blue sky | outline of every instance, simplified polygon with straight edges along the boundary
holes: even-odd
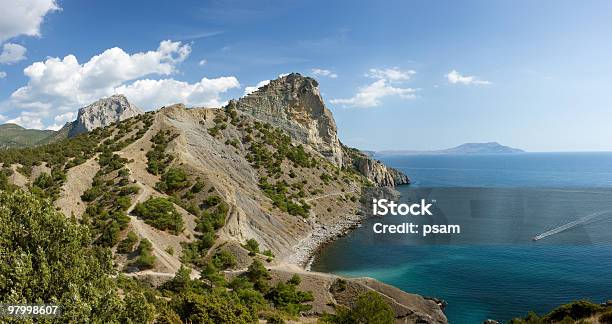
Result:
[[[246,88],[288,72],[297,72],[318,78],[323,96],[335,116],[343,143],[365,149],[439,149],[467,142],[494,141],[532,151],[591,151],[612,150],[612,9],[610,1],[321,1],[184,1],[179,4],[165,1],[77,1],[23,0],[19,2],[0,0],[3,11],[0,15],[0,122],[16,122],[32,128],[58,127],[75,116],[76,109],[100,97],[120,92],[145,109],[180,101],[196,106],[214,106],[244,94]]]

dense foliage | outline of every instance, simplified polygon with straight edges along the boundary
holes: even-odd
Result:
[[[591,302],[582,300],[583,301],[577,301],[563,305],[553,310],[544,316],[540,316],[533,312],[530,312],[526,317],[513,319],[508,323],[513,324],[536,324],[559,323],[573,323],[577,321],[589,318],[605,311],[605,307]],[[602,314],[604,321],[608,315]],[[607,322],[599,320],[603,323],[607,323]]]
[[[323,318],[323,321],[328,323],[343,324],[385,324],[394,323],[395,318],[395,314],[388,304],[386,304],[382,297],[377,293],[373,291],[368,291],[358,297],[354,307],[351,310],[344,307],[337,307],[337,315],[328,315]]]
[[[166,198],[160,197],[155,198],[151,198],[144,202],[136,205],[133,211],[134,214],[143,218],[146,223],[160,230],[169,230],[175,234],[182,232],[184,227],[184,223],[181,214],[176,209],[171,201]]]
[[[147,169],[151,174],[158,175],[163,174],[166,169],[170,164],[173,160],[172,155],[166,153],[167,146],[177,135],[168,130],[164,131],[159,131],[151,140],[153,143],[152,150],[147,152],[146,157],[148,158],[147,165]]]
[[[109,249],[92,246],[91,234],[87,228],[74,223],[58,212],[47,202],[39,200],[31,194],[18,190],[12,192],[0,192],[0,303],[57,303],[63,306],[64,321],[83,322],[96,321],[109,322],[132,316],[130,312],[125,310],[125,305],[117,293],[116,287],[110,276],[113,272],[112,257]]]

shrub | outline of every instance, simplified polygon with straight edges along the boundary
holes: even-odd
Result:
[[[152,244],[148,239],[144,238],[141,240],[138,248],[139,256],[134,263],[138,267],[142,269],[148,269],[153,267],[156,257],[151,254],[152,250]]]
[[[607,324],[612,324],[612,310],[610,310],[602,314],[599,318],[600,323]]]
[[[132,231],[130,231],[125,238],[121,241],[117,247],[117,251],[120,253],[129,253],[133,252],[134,245],[135,245],[138,240],[138,238],[136,234]]]
[[[395,315],[392,309],[385,302],[379,294],[373,291],[368,291],[358,297],[355,306],[351,309],[339,308],[337,311],[337,315],[325,319],[329,322],[334,323],[358,323],[383,324],[394,323]]]
[[[248,268],[246,273],[245,273],[248,280],[254,283],[261,280],[266,280],[270,279],[270,276],[267,269],[264,266],[259,260],[254,260]]]
[[[221,250],[216,253],[213,257],[212,261],[215,266],[220,269],[225,269],[230,268],[236,265],[236,260],[235,256],[231,253],[225,250]]]
[[[254,239],[250,239],[248,240],[247,240],[245,245],[243,246],[249,251],[250,251],[249,255],[253,256],[259,253],[259,243]]]
[[[543,317],[547,321],[560,321],[569,316],[571,318],[575,320],[585,318],[602,311],[603,307],[597,304],[582,300],[566,304],[559,307],[555,309],[545,316]]]
[[[0,294],[4,301],[54,301],[59,304],[63,305],[62,318],[58,318],[57,322],[126,322],[118,318],[123,306],[112,278],[112,255],[109,249],[91,246],[91,234],[86,227],[73,222],[60,213],[49,203],[21,190],[0,193],[0,241],[2,246],[0,256],[0,277],[5,284],[0,285]]]
[[[312,293],[297,290],[297,285],[301,279],[296,274],[286,283],[280,282],[274,287],[269,290],[265,297],[273,303],[276,308],[283,310],[291,315],[295,316],[299,315],[300,312],[309,310],[313,307],[302,303],[314,300]]]
[[[196,178],[196,183],[191,187],[190,192],[194,194],[201,192],[205,185],[205,183],[198,178],[197,180]]]
[[[143,203],[138,203],[134,209],[134,213],[144,219],[146,223],[160,230],[170,230],[176,234],[182,232],[184,223],[180,214],[176,210],[172,202],[165,198],[157,197],[159,198],[151,198]]]
[[[190,323],[235,323],[237,324],[257,322],[257,317],[254,311],[242,304],[239,299],[228,293],[215,290],[204,295],[189,292],[179,295],[173,302],[173,307],[183,322]]]
[[[162,191],[169,193],[172,193],[189,186],[190,185],[187,179],[186,173],[182,170],[178,168],[171,168],[161,176],[161,182],[155,186]]]

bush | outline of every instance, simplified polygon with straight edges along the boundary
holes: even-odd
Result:
[[[146,223],[160,230],[170,230],[175,234],[182,232],[184,223],[180,214],[176,210],[172,202],[165,198],[158,197],[160,198],[151,198],[143,203],[138,203],[134,209],[134,213],[144,219]]]
[[[190,185],[185,172],[178,168],[171,168],[161,176],[161,181],[156,186],[159,190],[168,193],[172,193],[187,187]]]
[[[273,253],[270,249],[268,249],[263,252],[264,255],[270,257],[268,258],[273,258],[275,257]]]
[[[236,260],[235,256],[231,253],[225,250],[221,250],[216,253],[213,257],[212,261],[215,266],[220,269],[227,269],[235,266],[236,264]]]
[[[151,254],[153,249],[151,243],[147,238],[142,238],[138,248],[139,256],[134,263],[138,267],[142,269],[148,269],[153,267],[156,257]]]
[[[600,323],[607,324],[612,324],[612,310],[609,310],[600,316],[599,319]]]
[[[544,317],[544,320],[549,321],[562,321],[565,317],[569,317],[575,320],[585,318],[602,311],[603,307],[600,305],[592,303],[588,301],[578,301],[563,305],[559,307],[552,311]]]
[[[297,286],[301,280],[300,277],[296,274],[286,283],[280,282],[274,287],[269,290],[265,297],[274,304],[276,308],[283,310],[289,314],[294,316],[298,316],[300,312],[309,310],[313,307],[302,303],[314,300],[312,293],[297,290]]]
[[[249,281],[253,282],[253,283],[258,281],[261,280],[266,280],[270,279],[270,276],[267,269],[264,266],[259,260],[254,260],[248,268],[246,273],[245,273]]]
[[[205,183],[202,181],[198,179],[196,179],[196,183],[191,187],[190,192],[194,194],[201,192],[204,187],[205,187]]]
[[[243,246],[250,252],[249,255],[254,256],[258,253],[259,253],[259,243],[254,239],[251,239],[247,240],[245,245]]]
[[[49,203],[21,190],[10,192],[0,192],[0,239],[2,253],[0,253],[0,276],[2,282],[11,284],[0,284],[0,298],[1,302],[30,301],[51,301],[63,305],[62,316],[57,322],[126,322],[119,319],[123,305],[111,276],[113,272],[112,255],[110,249],[91,246],[91,234],[87,227],[75,223],[60,213]]]
[[[393,323],[395,319],[395,314],[390,307],[379,294],[373,291],[369,291],[359,296],[354,307],[349,310],[343,308],[339,308],[336,316],[332,316],[326,320],[332,323],[357,323],[380,324],[384,324]]]
[[[134,245],[135,245],[138,240],[138,238],[136,234],[132,231],[130,231],[125,238],[121,241],[117,247],[117,252],[122,253],[129,253],[133,252]]]
[[[212,292],[204,295],[188,292],[179,296],[173,302],[173,307],[183,322],[190,323],[235,323],[237,324],[257,322],[257,317],[254,311],[242,304],[238,298],[229,293],[213,290]]]

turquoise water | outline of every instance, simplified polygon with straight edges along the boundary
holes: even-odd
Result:
[[[612,168],[612,153],[541,153],[535,154],[460,156],[441,155],[394,157],[382,158],[384,162],[405,172],[411,177],[414,185],[398,187],[404,202],[421,200],[434,201],[433,216],[388,216],[368,219],[362,226],[324,249],[313,265],[313,270],[331,272],[351,276],[369,276],[411,292],[443,299],[449,303],[445,311],[451,323],[481,323],[487,317],[505,321],[513,317],[525,315],[529,310],[543,313],[561,304],[579,299],[589,299],[596,302],[612,299]],[[460,224],[462,234],[429,236],[398,234],[375,234],[372,230],[373,223],[398,224],[408,221],[423,224]],[[530,239],[536,235],[590,215],[587,220],[569,229],[535,242]]]

